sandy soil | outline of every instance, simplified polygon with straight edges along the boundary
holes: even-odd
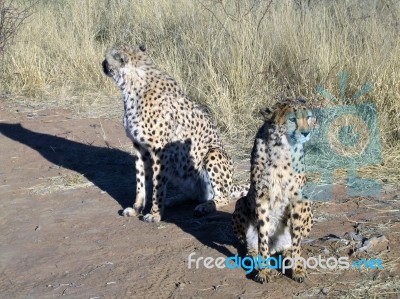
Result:
[[[227,257],[237,254],[237,246],[230,227],[230,216],[234,207],[233,203],[216,213],[203,218],[194,218],[192,212],[194,205],[188,204],[167,211],[165,221],[157,224],[149,224],[135,218],[124,218],[119,215],[120,210],[133,203],[135,176],[130,144],[119,120],[80,119],[70,111],[38,109],[0,99],[0,298],[7,298],[148,298],[336,298],[340,297],[363,298],[400,298],[400,209],[398,189],[385,185],[380,198],[347,198],[344,186],[335,186],[333,202],[315,204],[316,223],[310,237],[304,245],[303,256],[348,256],[352,262],[364,258],[381,258],[385,269],[308,270],[309,277],[302,285],[285,276],[277,277],[270,283],[262,285],[257,283],[242,269],[206,269],[203,265],[198,269],[188,269],[188,254],[195,252],[196,256]],[[380,239],[368,252],[360,253],[355,249],[366,240],[383,235],[388,241]],[[352,240],[346,233],[355,233],[362,241]]]

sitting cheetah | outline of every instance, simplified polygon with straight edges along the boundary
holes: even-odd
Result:
[[[228,204],[230,197],[238,198],[246,194],[248,186],[232,186],[233,163],[225,151],[214,125],[207,112],[188,98],[173,78],[156,67],[152,60],[146,55],[144,46],[136,47],[123,45],[115,46],[108,51],[102,64],[104,73],[113,79],[122,92],[124,103],[124,115],[123,122],[127,135],[132,141],[137,153],[137,158],[135,163],[137,178],[136,200],[133,208],[126,208],[122,214],[126,216],[133,216],[141,214],[146,204],[146,196],[152,194],[152,207],[150,212],[142,218],[147,222],[158,222],[162,219],[165,205],[167,184],[171,183],[180,187],[188,199],[198,199],[201,203],[195,207],[195,215],[202,215],[214,211],[217,207]]]
[[[278,252],[283,252],[284,257],[293,258],[300,257],[300,241],[309,234],[313,222],[311,208],[311,202],[302,198],[302,188],[306,181],[303,148],[303,144],[310,138],[310,131],[315,125],[315,119],[307,108],[305,100],[284,99],[264,112],[265,122],[257,133],[251,157],[251,184],[247,196],[241,198],[237,201],[232,220],[234,233],[241,242],[246,242],[248,255],[255,257],[259,255],[265,259]],[[292,277],[295,281],[303,282],[306,274],[301,261],[297,261],[292,269]],[[262,283],[270,281],[271,277],[271,270],[267,267],[257,271],[256,280]]]

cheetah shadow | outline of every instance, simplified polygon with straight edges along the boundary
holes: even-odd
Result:
[[[35,150],[44,158],[55,165],[78,172],[100,189],[108,194],[121,205],[120,215],[123,209],[132,205],[135,197],[136,183],[136,176],[134,164],[135,157],[128,153],[118,149],[88,145],[56,136],[32,131],[18,124],[0,123],[0,133],[9,138]],[[231,213],[219,211],[198,219],[193,216],[193,210],[197,203],[186,203],[165,210],[164,222],[175,224],[185,232],[191,235],[204,245],[213,248],[226,256],[235,255],[225,246],[237,245],[231,227]]]

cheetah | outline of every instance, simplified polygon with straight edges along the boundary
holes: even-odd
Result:
[[[167,184],[178,186],[188,199],[194,199],[201,202],[194,209],[195,215],[201,216],[214,211],[219,207],[228,204],[231,197],[236,199],[246,194],[249,186],[237,186],[232,184],[233,168],[233,162],[224,149],[214,124],[208,112],[188,98],[172,77],[158,68],[147,54],[144,46],[116,45],[107,51],[102,65],[104,73],[113,79],[122,92],[124,105],[124,112],[123,123],[127,135],[132,141],[137,154],[135,162],[136,174],[136,199],[133,206],[123,210],[123,216],[143,216],[143,220],[147,222],[158,222],[163,219],[165,206],[172,204],[166,201]],[[152,202],[150,213],[144,213],[146,206],[146,198]]]
[[[305,199],[302,195],[302,189],[306,181],[305,172],[303,144],[310,139],[311,130],[317,124],[304,99],[282,99],[271,108],[264,111],[265,122],[259,130],[256,136],[251,156],[250,188],[247,195],[237,201],[232,218],[233,232],[240,241],[247,244],[247,254],[255,258],[259,255],[265,260],[276,253],[283,252],[283,257],[295,259],[301,256],[300,245],[303,238],[309,235],[313,222],[312,218],[311,201]],[[298,282],[303,282],[306,274],[300,259],[293,263],[292,278]],[[260,267],[254,279],[260,283],[269,282],[273,276],[271,269]]]

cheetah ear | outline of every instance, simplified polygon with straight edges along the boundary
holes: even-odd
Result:
[[[145,53],[146,49],[145,45],[140,45],[139,48],[143,53],[144,51]]]
[[[259,114],[260,112],[260,115],[265,119],[263,120],[271,119],[273,112],[270,108],[267,108],[260,110]]]

